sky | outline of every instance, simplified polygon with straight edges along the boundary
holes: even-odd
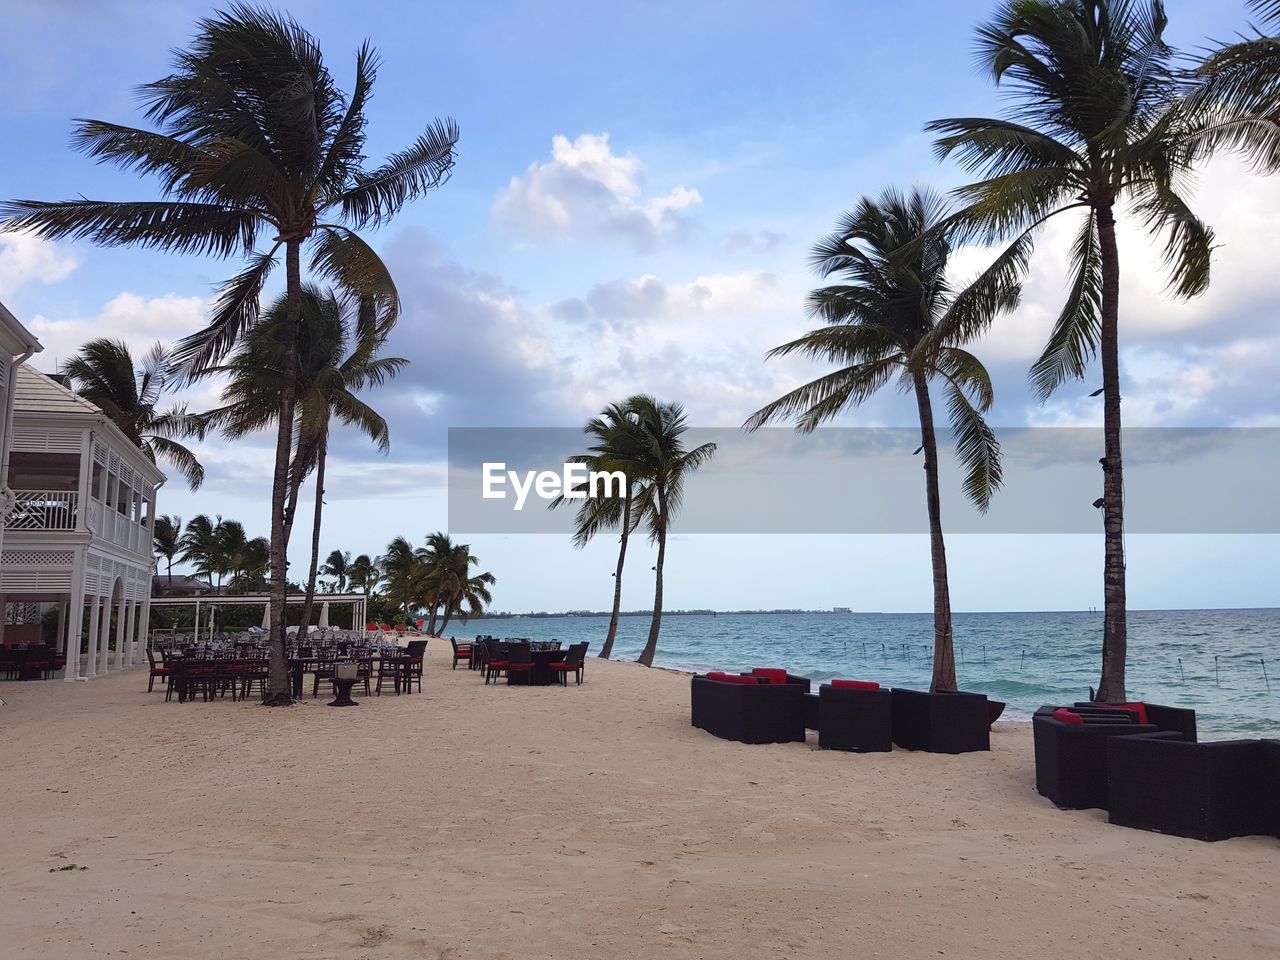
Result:
[[[972,64],[973,28],[995,8],[991,0],[908,0],[895,4],[832,2],[649,3],[290,3],[286,9],[319,38],[330,70],[349,88],[355,50],[367,36],[383,57],[368,116],[370,163],[411,142],[435,117],[454,117],[462,131],[453,178],[369,238],[393,270],[404,308],[387,352],[412,361],[395,383],[366,397],[390,422],[393,449],[385,458],[350,430],[341,430],[330,462],[322,548],[378,554],[396,534],[416,542],[447,524],[445,438],[448,427],[577,427],[607,403],[641,391],[682,403],[695,427],[736,427],[759,406],[822,371],[801,360],[763,362],[766,350],[807,330],[808,250],[862,196],[919,183],[944,192],[966,181],[956,165],[936,162],[923,124],[938,117],[994,115],[1001,95]],[[1280,427],[1280,276],[1273,263],[1280,232],[1280,184],[1225,156],[1203,169],[1194,196],[1219,239],[1210,291],[1189,304],[1165,298],[1157,244],[1122,223],[1122,370],[1126,425]],[[87,160],[68,145],[74,117],[142,124],[133,89],[166,74],[171,50],[186,43],[209,4],[0,0],[6,30],[0,34],[0,196],[39,199],[152,197],[155,184]],[[0,298],[45,344],[33,365],[49,372],[92,336],[124,338],[138,353],[157,340],[168,343],[203,326],[216,286],[237,271],[236,262],[41,240],[0,234]],[[923,535],[680,534],[678,521],[667,555],[667,608],[925,610],[931,602],[928,542]],[[959,533],[947,541],[955,610],[1083,609],[1101,605],[1102,536]],[[1134,608],[1280,606],[1277,535],[1132,535],[1128,539],[1130,603]],[[1096,370],[1040,405],[1025,380],[1064,294],[1070,223],[1041,236],[1021,306],[974,347],[996,382],[995,426],[1091,426],[1100,420]],[[456,532],[498,579],[493,606],[509,611],[608,608],[616,540],[606,535],[579,551],[564,536]],[[159,513],[235,517],[253,534],[268,532],[272,436],[198,444],[209,478],[194,494],[175,476],[159,494]],[[1244,3],[1168,0],[1170,42],[1189,51],[1247,28]],[[837,426],[913,426],[914,405],[891,389],[836,421]],[[652,602],[652,548],[636,543],[625,580],[624,607],[645,608]],[[970,511],[954,474],[944,477],[943,514]],[[193,410],[217,400],[216,382],[182,394]],[[295,533],[290,564],[304,570],[308,536]],[[980,268],[984,251],[961,251],[956,270]],[[874,483],[849,495],[876,499]]]

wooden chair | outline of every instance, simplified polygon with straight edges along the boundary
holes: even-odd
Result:
[[[452,669],[456,669],[457,663],[461,660],[466,660],[470,668],[473,652],[473,648],[472,644],[464,642],[460,645],[456,638],[451,637],[450,642],[452,646],[453,656]]]
[[[162,682],[167,681],[170,670],[164,665],[163,658],[163,649],[156,650],[148,649],[147,654],[150,672],[147,693],[153,692],[154,684],[156,678],[160,678]],[[158,663],[156,653],[160,654]]]

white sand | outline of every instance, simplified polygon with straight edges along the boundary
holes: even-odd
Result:
[[[1030,731],[1025,725],[998,724],[990,753],[948,757],[901,752],[863,756],[817,750],[815,744],[749,746],[721,741],[688,726],[688,677],[629,664],[589,662],[583,687],[509,688],[448,667],[447,644],[430,643],[423,695],[373,698],[357,709],[327,709],[323,699],[282,711],[225,701],[179,705],[145,693],[145,670],[79,683],[0,683],[0,894],[0,958],[451,958],[937,958],[1255,958],[1280,956],[1280,841],[1256,837],[1209,844],[1109,826],[1102,812],[1060,812],[1034,791]],[[49,872],[72,862],[88,870]]]

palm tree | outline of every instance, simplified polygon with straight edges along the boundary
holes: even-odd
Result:
[[[234,520],[226,520],[218,523],[215,528],[218,550],[218,557],[221,567],[219,574],[228,576],[229,584],[234,583],[245,561],[245,551],[249,542],[242,523]]]
[[[611,457],[632,483],[638,484],[634,504],[637,524],[643,522],[648,528],[651,541],[657,544],[655,571],[655,596],[649,635],[637,662],[651,667],[656,651],[662,618],[664,566],[668,531],[682,503],[685,478],[714,456],[716,444],[706,443],[688,451],[683,444],[687,423],[681,404],[658,401],[649,395],[634,395],[624,403],[628,415],[611,439],[617,446]]]
[[[610,658],[619,625],[622,591],[622,577],[629,537],[634,527],[632,512],[636,485],[628,477],[627,488],[623,497],[589,496],[582,502],[575,516],[573,543],[576,547],[583,547],[601,531],[616,528],[620,530],[618,558],[613,576],[615,581],[612,611],[606,638],[598,656],[604,659]],[[585,463],[590,471],[612,472],[621,469],[618,458],[624,444],[627,430],[634,425],[634,418],[623,404],[614,403],[606,407],[599,416],[590,418],[583,430],[592,440],[588,453],[569,458],[569,462]],[[562,495],[548,505],[554,509],[569,500]]]
[[[428,607],[430,614],[429,634],[436,635],[442,634],[452,616],[457,615],[465,622],[470,617],[483,611],[484,605],[491,602],[490,587],[497,579],[489,572],[472,575],[469,569],[479,561],[472,553],[469,544],[454,544],[446,533],[438,532],[428,535],[427,545],[421,556],[422,565],[417,578],[420,601]],[[443,615],[438,634],[436,627],[437,615]]]
[[[957,290],[946,274],[951,247],[946,230],[946,206],[936,194],[916,188],[908,196],[889,188],[877,198],[865,198],[839,222],[836,232],[816,244],[811,261],[820,278],[838,277],[841,282],[814,290],[809,296],[809,312],[829,324],[770,351],[770,358],[798,353],[841,367],[788,393],[753,414],[745,424],[752,431],[776,419],[793,418],[799,431],[809,432],[846,409],[866,401],[896,376],[901,390],[914,394],[920,424],[930,533],[934,616],[934,662],[931,691],[956,690],[952,621],[944,537],[941,524],[937,441],[929,383],[936,379],[943,383],[959,458],[966,468],[964,493],[983,512],[1002,481],[999,444],[982,416],[994,402],[990,377],[979,360],[960,346],[986,328],[996,315],[1017,305],[1025,257],[1000,258],[969,287]]]
[[[153,550],[156,556],[166,559],[167,569],[168,586],[172,588],[172,564],[181,549],[181,538],[182,522],[181,517],[174,515],[160,515],[156,519],[153,529]]]
[[[402,536],[398,536],[389,543],[385,554],[379,558],[378,565],[386,581],[388,599],[406,615],[410,612],[420,593],[421,580],[426,566],[426,549],[415,548]]]
[[[179,559],[192,565],[198,574],[205,576],[212,583],[216,575],[220,587],[221,574],[225,571],[225,560],[219,535],[222,519],[220,515],[213,521],[207,515],[201,514],[189,520],[179,542],[182,552]]]
[[[443,184],[452,169],[458,128],[451,120],[435,121],[407,148],[372,170],[363,169],[366,128],[365,110],[378,69],[378,56],[367,42],[357,51],[351,96],[341,91],[325,64],[317,40],[290,17],[236,2],[226,11],[200,20],[191,47],[175,54],[172,74],[141,89],[147,116],[160,130],[152,131],[96,120],[80,122],[75,138],[76,146],[94,159],[158,176],[161,198],[131,203],[82,199],[52,203],[19,199],[0,206],[4,226],[52,239],[87,239],[105,246],[133,245],[178,252],[246,258],[246,267],[223,286],[208,327],[180,342],[177,356],[193,377],[213,366],[258,319],[260,294],[281,253],[285,262],[286,313],[291,330],[301,326],[302,250],[309,249],[311,272],[356,295],[376,297],[388,324],[397,316],[398,298],[387,267],[356,231],[388,222],[406,203]],[[277,399],[276,453],[272,479],[271,564],[271,659],[266,704],[292,703],[286,658],[285,619],[287,555],[293,515],[285,513],[297,399],[287,386]],[[285,367],[291,366],[292,338],[284,344]]]
[[[348,577],[348,581],[351,587],[362,591],[367,599],[377,588],[381,580],[382,575],[377,563],[368,554],[360,554],[351,561]]]
[[[226,364],[212,369],[231,377],[221,396],[223,405],[201,416],[202,425],[218,427],[228,437],[237,438],[271,425],[279,412],[273,400],[285,389],[294,393],[297,447],[291,466],[286,504],[292,516],[304,477],[314,471],[316,476],[310,563],[301,624],[305,635],[313,604],[318,570],[325,473],[331,421],[335,418],[362,431],[385,453],[390,449],[389,432],[384,418],[354,395],[355,391],[384,384],[409,362],[401,357],[378,357],[388,328],[379,322],[375,305],[366,298],[355,304],[344,303],[332,294],[303,285],[300,334],[293,340],[286,299],[279,298]],[[296,344],[287,358],[282,345],[289,342]]]
[[[1269,122],[1264,124],[1241,123],[1230,132],[1250,131],[1264,137],[1275,132],[1266,128],[1280,119],[1280,36],[1255,29],[1254,35],[1241,38],[1238,42],[1222,45],[1210,52],[1194,72],[1198,92],[1207,96],[1209,103],[1229,109],[1228,117],[1239,118],[1252,116]],[[1263,25],[1274,30],[1280,26],[1280,0],[1248,0],[1248,6],[1257,12]]]
[[[233,578],[230,585],[237,593],[259,593],[266,589],[270,560],[270,544],[266,538],[259,536],[246,541],[240,556],[238,572]]]
[[[203,482],[204,471],[193,452],[176,440],[199,434],[196,422],[187,415],[185,405],[176,405],[164,412],[156,410],[159,399],[176,385],[169,373],[170,356],[160,343],[156,343],[136,365],[126,342],[99,337],[85,343],[78,354],[63,362],[62,371],[71,381],[78,394],[99,407],[132,442],[138,446],[153,463],[163,459],[179,470],[193,491]]]
[[[334,549],[328,556],[321,570],[322,575],[334,578],[336,592],[345,592],[352,569],[352,557],[350,551],[341,551]]]
[[[1166,17],[1160,0],[1005,0],[993,20],[978,29],[978,58],[997,83],[1007,84],[1013,104],[1009,119],[959,118],[935,121],[927,128],[942,135],[936,144],[939,157],[957,156],[964,167],[986,178],[956,191],[968,206],[960,218],[974,236],[987,240],[1013,236],[1015,248],[1025,254],[1036,230],[1050,218],[1072,210],[1083,215],[1069,260],[1073,277],[1067,298],[1043,352],[1031,369],[1031,381],[1043,400],[1069,379],[1084,377],[1095,354],[1101,357],[1104,439],[1102,508],[1104,533],[1104,619],[1101,680],[1095,697],[1104,702],[1124,702],[1127,634],[1119,325],[1120,266],[1116,240],[1117,205],[1129,210],[1154,234],[1163,235],[1170,294],[1185,299],[1208,288],[1214,234],[1194,215],[1180,191],[1201,151],[1195,145],[1198,121],[1179,102],[1171,48],[1163,40]]]

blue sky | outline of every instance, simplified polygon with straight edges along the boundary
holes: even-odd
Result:
[[[406,309],[391,348],[413,362],[397,384],[370,397],[392,423],[393,454],[385,459],[347,435],[331,468],[324,547],[376,553],[397,533],[416,539],[445,524],[442,446],[447,426],[573,426],[604,403],[641,389],[684,403],[697,426],[730,426],[814,370],[802,363],[762,363],[764,350],[805,330],[806,250],[844,208],[890,184],[958,185],[961,172],[933,161],[923,123],[939,116],[992,114],[1000,97],[971,64],[972,29],[992,3],[920,1],[916,3],[366,4],[291,3],[287,9],[319,37],[331,69],[347,85],[359,40],[371,37],[384,59],[369,116],[371,158],[402,146],[435,116],[454,116],[463,131],[455,177],[372,238],[396,274]],[[1210,293],[1190,305],[1165,301],[1152,245],[1136,232],[1122,234],[1125,397],[1130,424],[1280,426],[1280,338],[1274,308],[1280,288],[1270,253],[1280,236],[1280,187],[1225,158],[1204,171],[1197,207],[1217,230],[1221,246]],[[132,88],[166,73],[169,49],[184,44],[207,4],[62,3],[12,5],[0,43],[0,113],[7,147],[0,156],[0,194],[28,198],[151,196],[150,185],[74,154],[67,145],[73,116],[139,123]],[[49,371],[90,335],[119,335],[138,347],[197,329],[213,291],[234,263],[0,236],[0,297],[46,344],[35,365]],[[924,537],[679,536],[668,553],[668,606],[926,609],[931,599]],[[956,609],[1086,608],[1101,603],[1101,538],[961,535],[950,540]],[[1277,537],[1130,537],[1130,586],[1135,607],[1276,605]],[[1089,424],[1098,416],[1090,385],[1070,386],[1043,408],[1029,397],[1024,377],[1062,293],[1065,232],[1043,237],[1023,304],[979,349],[999,385],[995,424]],[[608,606],[613,543],[609,539],[578,552],[558,537],[474,535],[474,550],[499,579],[496,606],[514,610]],[[270,438],[204,445],[209,482],[194,496],[172,482],[161,494],[161,512],[237,516],[255,533],[267,530]],[[1189,49],[1245,28],[1244,3],[1169,2],[1172,42]],[[841,419],[841,425],[911,425],[913,410],[891,392]],[[648,604],[651,559],[637,550],[624,601],[629,608]],[[951,480],[946,510],[967,510]],[[305,563],[301,536],[291,559]]]

